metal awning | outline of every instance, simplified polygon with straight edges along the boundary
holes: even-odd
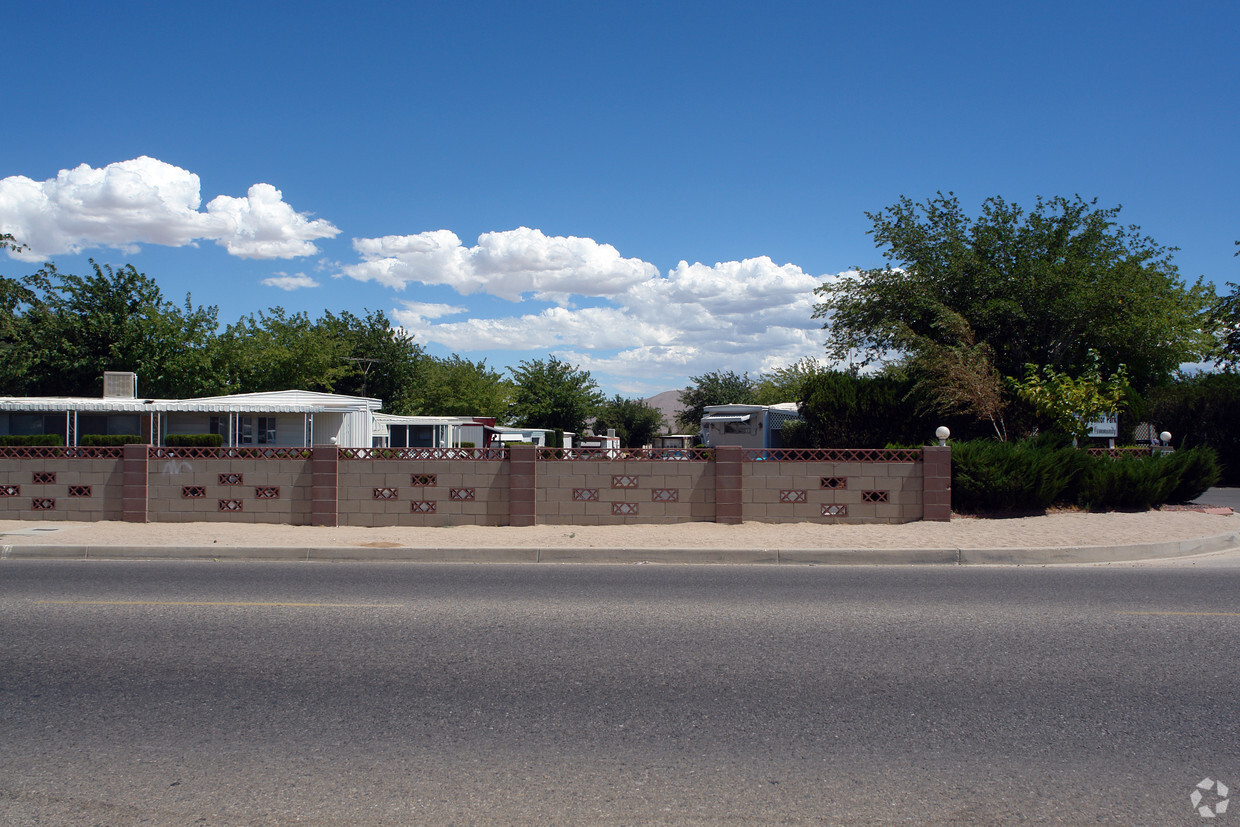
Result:
[[[703,417],[701,421],[706,424],[715,423],[727,423],[746,422],[750,420],[751,414],[745,414],[743,415],[708,415]]]

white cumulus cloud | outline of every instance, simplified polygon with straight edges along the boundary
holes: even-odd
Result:
[[[262,280],[263,285],[275,287],[287,291],[293,291],[298,289],[318,287],[320,283],[303,273],[291,275],[284,273],[277,273],[276,275]]]
[[[464,307],[406,302],[392,313],[396,322],[419,339],[458,352],[488,350],[548,352],[599,373],[659,382],[658,374],[684,376],[719,370],[756,373],[791,364],[801,358],[823,353],[821,322],[813,318],[814,289],[835,276],[813,276],[793,264],[778,265],[767,256],[710,265],[682,261],[665,275],[644,261],[621,258],[615,248],[587,239],[554,239],[536,230],[522,229],[480,237],[477,247],[465,248],[454,234],[445,230],[413,235],[354,240],[363,262],[344,269],[344,274],[402,289],[409,283],[449,286],[464,294],[482,291],[510,300],[517,312],[496,317],[447,318],[468,312]],[[555,305],[522,312],[529,294]]]
[[[394,311],[394,316],[399,319],[413,322],[417,320],[442,318],[446,316],[458,315],[468,312],[467,307],[444,304],[406,301],[401,301],[403,309]]]
[[[252,185],[244,197],[218,196],[201,209],[201,185],[197,174],[153,158],[145,156],[95,169],[85,164],[59,172],[55,178],[39,182],[21,175],[0,179],[0,232],[11,233],[27,249],[10,255],[33,262],[58,253],[78,253],[91,248],[112,247],[132,252],[141,243],[180,247],[203,240],[216,242],[238,257],[262,259],[291,258],[317,253],[314,240],[335,237],[340,231],[325,219],[311,219],[293,209],[274,186],[263,183]]]
[[[466,248],[455,234],[445,229],[412,235],[354,239],[354,246],[363,261],[343,268],[343,274],[362,281],[374,281],[399,289],[411,282],[448,286],[463,295],[483,292],[515,302],[528,293],[539,299],[565,304],[570,295],[617,295],[657,274],[654,266],[638,259],[622,258],[615,247],[588,238],[547,236],[539,230],[522,227],[507,231],[481,234],[476,245]]]

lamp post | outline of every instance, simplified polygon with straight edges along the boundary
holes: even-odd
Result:
[[[941,447],[945,447],[947,443],[947,440],[950,436],[950,430],[945,426],[940,426],[936,429],[935,434]]]

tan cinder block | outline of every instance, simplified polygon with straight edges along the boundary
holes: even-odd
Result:
[[[779,490],[766,488],[754,488],[751,495],[754,504],[766,504],[777,503],[780,501],[779,496]]]
[[[920,477],[922,472],[922,465],[919,463],[890,463],[885,465],[887,470],[886,476],[897,478],[905,478]]]

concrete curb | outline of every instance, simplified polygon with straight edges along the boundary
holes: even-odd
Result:
[[[0,559],[180,560],[226,560],[342,562],[501,563],[658,564],[829,565],[1033,565],[1118,562],[1182,557],[1240,549],[1240,533],[1233,532],[1201,538],[1155,543],[1114,546],[982,549],[776,549],[503,547],[485,548],[379,548],[364,546],[303,547],[241,546],[92,546],[37,544],[0,546]]]

